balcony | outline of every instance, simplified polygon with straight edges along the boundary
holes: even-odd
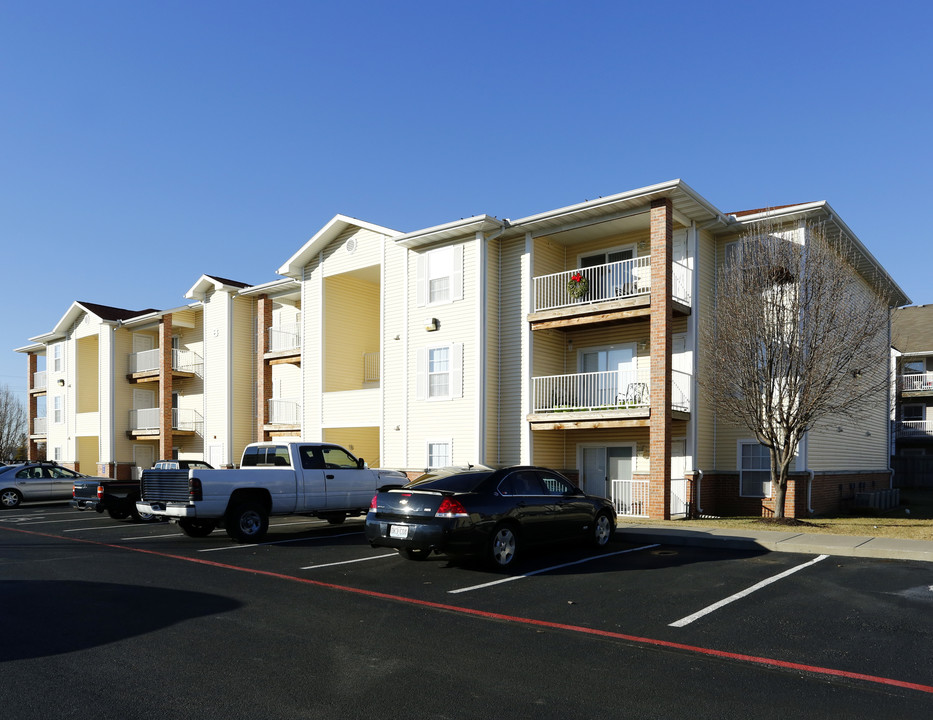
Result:
[[[284,425],[296,427],[300,425],[301,411],[301,407],[297,400],[276,398],[268,399],[268,425]]]
[[[534,278],[533,308],[529,320],[537,327],[543,322],[587,315],[597,315],[601,321],[632,318],[646,316],[650,311],[651,273],[651,255],[584,268],[575,269]],[[691,274],[688,266],[674,262],[672,266],[672,295],[675,302],[675,311],[681,314],[689,314],[692,300]]]
[[[30,392],[35,393],[47,392],[47,371],[38,371],[33,374],[32,383],[32,387],[30,388]]]
[[[933,372],[915,374],[903,374],[898,377],[898,386],[901,393],[921,393],[933,395]]]
[[[300,361],[301,348],[302,342],[301,325],[297,323],[275,325],[268,329],[268,350],[263,357],[273,363],[294,363]]]
[[[161,412],[159,408],[132,409],[129,413],[129,429],[128,433],[131,437],[150,436],[158,436],[160,432],[160,416]],[[196,410],[184,408],[172,408],[172,431],[177,433],[199,435],[203,433],[203,417]]]
[[[897,439],[933,439],[933,421],[927,420],[917,420],[913,421],[900,421],[895,424],[894,432]]]
[[[153,379],[157,379],[160,368],[161,351],[156,349],[129,354],[128,360],[129,379],[137,381]],[[181,378],[201,375],[203,368],[203,360],[201,356],[189,350],[172,349],[172,375]]]
[[[646,421],[650,414],[650,384],[647,372],[617,371],[602,371],[533,378],[533,408],[527,419],[531,422],[559,423],[601,420],[631,421],[636,420]],[[685,373],[673,370],[671,404],[672,412],[690,413],[692,405],[692,377]],[[645,425],[645,421],[630,424]]]
[[[42,436],[47,435],[47,417],[37,417],[33,419],[33,435],[38,436]]]

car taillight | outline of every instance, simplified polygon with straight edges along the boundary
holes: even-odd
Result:
[[[460,517],[468,517],[465,507],[457,500],[448,497],[443,499],[434,517],[443,517],[447,518]]]
[[[102,485],[98,485],[97,490],[97,495],[98,499],[102,499],[104,495],[104,488]]]
[[[203,499],[201,482],[197,477],[189,478],[189,500],[194,501],[200,501]]]
[[[378,496],[374,495],[371,501],[371,502],[369,510],[373,512],[377,511],[377,497]]]
[[[76,487],[73,483],[72,494],[73,499],[76,495]]]

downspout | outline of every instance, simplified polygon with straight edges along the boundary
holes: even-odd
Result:
[[[694,472],[695,477],[694,490],[696,498],[695,507],[697,516],[703,515],[703,511],[700,505],[702,495],[701,490],[702,481],[704,473],[701,469],[695,469]]]
[[[807,496],[807,507],[808,515],[811,516],[815,513],[812,507],[812,484],[814,476],[814,471],[811,469],[807,471],[808,475]]]

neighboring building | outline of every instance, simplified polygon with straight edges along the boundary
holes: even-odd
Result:
[[[892,416],[893,460],[899,487],[933,483],[933,305],[900,307],[892,313],[892,345],[894,358],[895,388],[894,412]]]
[[[766,455],[747,432],[715,420],[698,390],[710,349],[700,346],[698,326],[715,302],[715,272],[746,225],[762,217],[763,211],[725,215],[681,181],[673,181],[510,221],[481,215],[406,234],[338,214],[278,269],[283,279],[244,288],[205,275],[188,294],[197,321],[191,330],[203,345],[204,371],[195,392],[204,408],[204,429],[189,439],[213,465],[214,446],[231,463],[245,440],[289,436],[342,443],[370,463],[417,473],[429,467],[469,463],[496,466],[526,463],[560,468],[588,491],[612,497],[620,514],[666,518],[687,513],[768,513],[771,500]],[[888,403],[881,398],[876,411],[858,426],[811,432],[799,452],[786,510],[788,516],[835,509],[852,483],[887,487],[889,482]],[[881,272],[897,305],[908,300],[826,202],[770,210],[768,218],[792,228],[805,219],[822,219],[852,239],[861,256],[857,273]],[[248,410],[251,426],[245,433],[240,413]],[[163,387],[158,406],[169,404]],[[32,359],[40,350],[22,348]],[[803,491],[812,475],[810,495]]]

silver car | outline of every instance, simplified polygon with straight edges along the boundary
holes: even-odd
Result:
[[[0,508],[16,508],[24,501],[47,500],[65,500],[71,498],[75,479],[89,477],[53,463],[42,462],[0,467]]]

